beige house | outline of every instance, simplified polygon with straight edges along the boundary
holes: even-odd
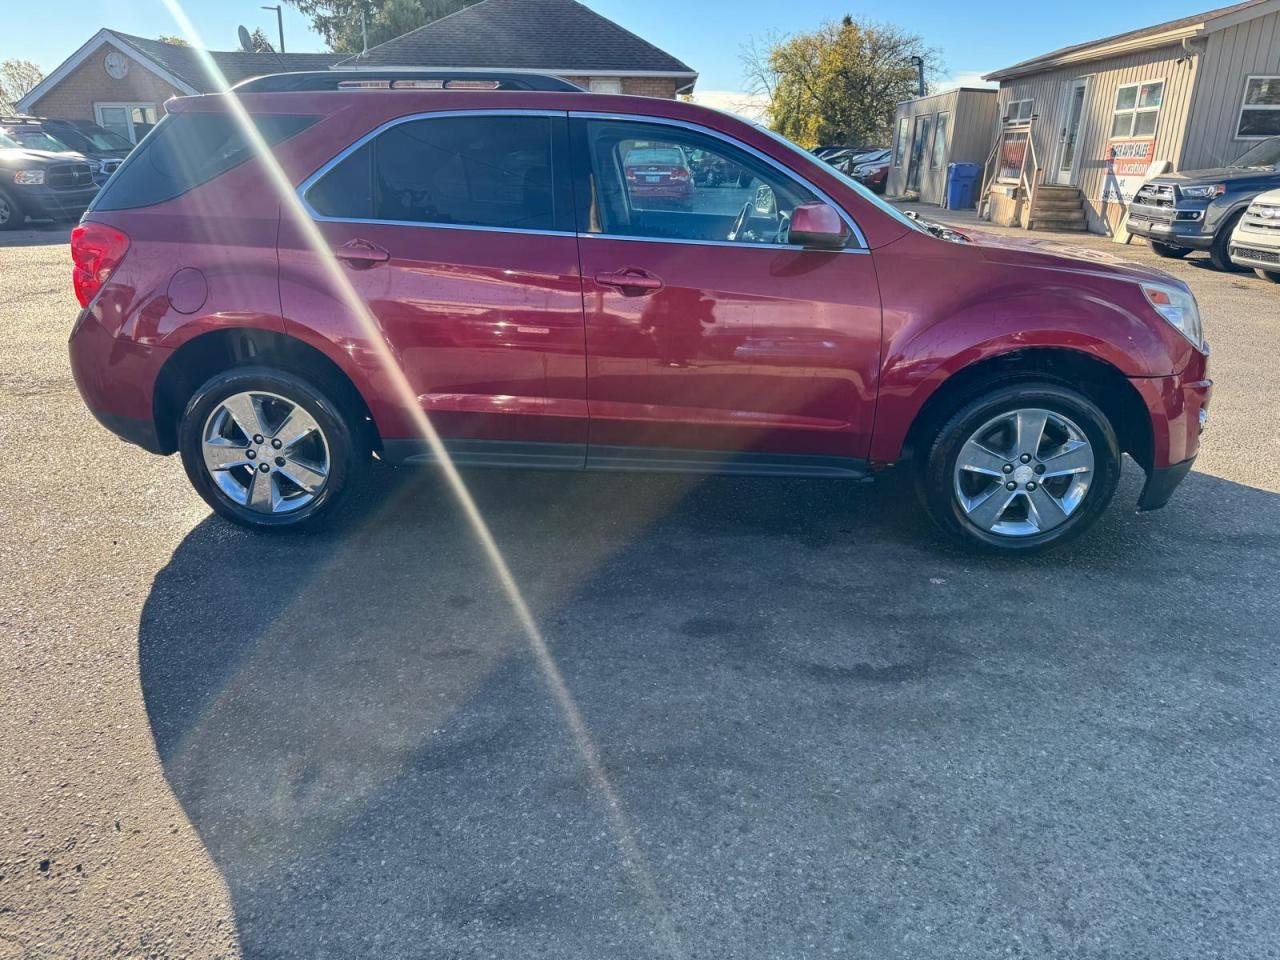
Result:
[[[984,79],[999,81],[999,137],[986,169],[983,189],[992,219],[1008,223],[1112,233],[1121,220],[1128,202],[1149,171],[1201,169],[1225,164],[1264,138],[1280,135],[1280,0],[1248,0],[1242,3],[1056,51],[988,74]]]
[[[895,113],[892,163],[886,183],[886,193],[891,196],[911,196],[928,203],[943,204],[949,163],[957,162],[983,163],[987,159],[996,130],[997,112],[997,90],[982,88],[959,88],[899,103]]]

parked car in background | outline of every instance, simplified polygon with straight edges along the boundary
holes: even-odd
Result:
[[[849,175],[855,180],[877,193],[884,194],[886,187],[888,174],[891,163],[892,151],[885,149],[876,152],[856,165],[849,171]]]
[[[752,175],[721,156],[704,150],[686,150],[686,155],[696,185],[715,187],[725,185],[748,186]]]
[[[26,131],[21,134],[22,142],[0,131],[0,231],[21,228],[27,219],[73,220],[79,218],[97,194],[98,187],[93,178],[93,167],[87,158],[66,150],[64,145],[41,132]]]
[[[1139,189],[1129,207],[1127,228],[1130,234],[1146,238],[1155,254],[1168,258],[1181,258],[1196,250],[1207,251],[1214,267],[1221,270],[1235,269],[1228,247],[1234,230],[1252,200],[1265,191],[1280,188],[1280,136],[1263,141],[1246,151],[1232,163],[1222,167],[1161,175],[1150,180]]]
[[[1232,260],[1237,266],[1252,268],[1260,278],[1280,284],[1280,188],[1261,194],[1252,201],[1237,224],[1231,238],[1229,252]]]
[[[687,207],[692,203],[694,188],[693,172],[684,152],[677,145],[655,144],[634,147],[625,153],[623,162],[625,177],[632,197],[653,205],[657,204]]]
[[[130,153],[134,146],[128,139],[89,120],[75,119],[42,118],[37,120],[43,129],[72,149],[87,157],[97,165],[95,179],[101,186]]]
[[[542,93],[408,88],[345,92],[330,73],[248,81],[237,90],[276,159],[258,157],[226,94],[173,99],[159,125],[116,173],[72,235],[73,287],[81,308],[69,342],[72,373],[88,406],[108,429],[158,454],[179,452],[193,486],[220,515],[255,529],[287,527],[333,515],[345,492],[363,482],[374,451],[387,462],[430,463],[445,450],[453,464],[866,479],[901,461],[890,479],[917,486],[923,507],[943,528],[969,544],[1014,553],[1057,545],[1091,527],[1114,497],[1125,451],[1148,473],[1138,507],[1163,507],[1196,458],[1212,385],[1197,303],[1185,282],[1141,265],[1079,259],[1045,244],[963,233],[910,219],[813,155],[758,125],[686,102],[588,93],[549,77]],[[684,150],[713,152],[753,175],[747,191],[699,188],[696,205],[675,209],[652,202],[694,193]]]

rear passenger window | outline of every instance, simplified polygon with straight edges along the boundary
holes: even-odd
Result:
[[[175,198],[244,162],[253,154],[251,139],[233,117],[219,112],[188,112],[167,115],[134,150],[91,206],[90,210],[116,210],[147,206]],[[319,118],[311,116],[261,114],[250,117],[267,144],[273,147],[313,124]]]
[[[484,116],[431,117],[397,124],[344,158],[307,190],[306,199],[316,214],[329,218],[538,230],[572,230],[572,219],[567,204],[568,188],[557,188],[555,166],[565,135],[563,118],[540,116]]]

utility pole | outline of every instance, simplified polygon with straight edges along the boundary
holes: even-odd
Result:
[[[268,10],[274,10],[277,15],[278,32],[279,42],[279,53],[285,53],[283,26],[282,9],[282,5],[276,5],[274,6],[262,6],[261,9]]]
[[[913,56],[909,59],[917,71],[918,89],[918,96],[923,98],[926,94],[926,89],[924,73],[924,59],[920,56]]]

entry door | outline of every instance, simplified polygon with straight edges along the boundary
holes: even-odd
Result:
[[[304,195],[331,250],[385,336],[408,381],[413,396],[399,396],[367,344],[369,332],[346,317],[347,335],[337,338],[384,401],[384,439],[421,441],[403,407],[421,405],[459,463],[583,466],[586,440],[585,347],[580,281],[567,156],[567,116],[486,112],[410,120],[394,125],[337,162],[304,187]],[[323,268],[286,217],[280,239],[281,293],[287,323],[328,316],[330,326],[346,315]]]
[[[867,252],[807,250],[789,243],[786,220],[797,204],[819,199],[807,185],[719,137],[680,126],[620,118],[571,120],[579,196],[580,246],[588,351],[589,467],[616,468],[755,470],[836,474],[855,470],[868,453],[879,355],[880,305],[872,258]],[[646,172],[661,162],[661,176]],[[705,177],[704,167],[724,176]]]
[[[920,189],[921,175],[925,165],[928,161],[929,144],[933,127],[933,115],[918,116],[915,120],[913,139],[910,158],[910,168],[908,172],[908,189],[917,193]]]
[[[1079,166],[1079,150],[1083,129],[1084,113],[1088,82],[1085,78],[1068,82],[1064,89],[1062,109],[1063,124],[1060,130],[1053,181],[1061,185],[1071,185],[1075,183]]]

